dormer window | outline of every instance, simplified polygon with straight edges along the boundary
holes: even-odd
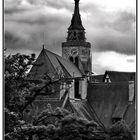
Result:
[[[79,80],[77,79],[75,79],[75,90],[74,88],[75,92],[75,98],[81,99],[81,96],[79,92]]]
[[[73,58],[72,55],[69,59],[73,64]]]
[[[108,74],[107,73],[105,80],[106,83],[110,83],[111,81]]]

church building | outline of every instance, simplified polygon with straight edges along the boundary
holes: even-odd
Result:
[[[132,132],[135,132],[135,105],[136,98],[135,91],[135,73],[113,72],[106,71],[104,75],[100,75],[96,76],[92,75],[92,59],[91,46],[90,42],[87,42],[85,34],[85,29],[82,23],[79,8],[79,0],[75,0],[74,14],[73,14],[70,26],[69,25],[67,35],[66,42],[62,42],[62,57],[47,50],[44,46],[35,63],[35,64],[30,71],[27,79],[35,83],[40,81],[39,80],[45,79],[46,75],[50,77],[55,80],[60,78],[65,80],[53,87],[53,94],[49,96],[46,95],[46,93],[43,93],[37,97],[33,104],[33,106],[29,106],[27,113],[25,110],[25,119],[29,121],[32,116],[36,115],[45,109],[50,104],[54,110],[57,107],[65,108],[81,117],[82,117],[88,120],[93,120],[100,124],[104,124],[105,128],[120,120],[125,120]]]

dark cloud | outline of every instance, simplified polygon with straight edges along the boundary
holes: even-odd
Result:
[[[20,37],[15,36],[12,34],[8,32],[6,32],[5,35],[5,48],[8,49],[17,49],[15,50],[20,49],[21,49],[25,48],[26,50],[26,46],[28,49],[30,42],[26,41]],[[28,43],[28,47],[27,45]]]
[[[86,23],[87,29],[87,33],[88,39],[91,43],[92,41],[93,50],[96,51],[114,51],[131,55],[131,54],[135,54],[135,31],[135,15],[131,13],[123,11],[124,12],[119,12],[115,13],[111,14],[104,13],[104,14],[101,14],[101,10],[98,18],[94,17],[92,18],[96,20],[92,22]],[[114,14],[114,16],[112,15]],[[108,19],[107,16],[108,15]]]
[[[23,12],[27,10],[27,8],[22,8],[16,7],[12,7],[10,8],[5,8],[4,10],[5,14],[11,14],[16,13]]]
[[[19,39],[16,37],[15,37],[11,34],[7,32],[5,34],[5,42],[11,44],[11,43],[15,43],[18,42]]]
[[[55,2],[51,0],[46,0],[46,3],[47,5],[57,9],[67,8],[65,9],[72,11],[73,9],[74,8],[70,5],[72,4],[70,4],[65,0],[56,0]],[[32,0],[32,1],[33,1],[34,0]]]
[[[15,0],[11,0],[11,4],[5,6],[5,27],[6,36],[5,34],[6,42],[6,47],[12,49],[28,49],[36,51],[40,51],[40,47],[43,42],[47,45],[47,49],[54,50],[57,52],[61,52],[61,42],[64,42],[66,37],[67,28],[70,24],[71,16],[72,18],[73,4],[65,0],[58,0],[54,1],[50,0],[26,0],[28,6],[22,5],[22,0],[14,4]],[[99,52],[112,50],[120,53],[131,54],[135,54],[135,15],[129,12],[123,11],[115,13],[106,12],[95,4],[87,4],[81,3],[80,8],[83,15],[85,14],[87,16],[82,16],[83,24],[86,29],[86,38],[91,42],[93,47],[93,51],[99,51]],[[45,32],[45,40],[43,41],[43,35]]]
[[[20,18],[19,16],[16,20],[16,18],[9,20],[12,21],[13,21],[19,24],[26,24],[26,26],[29,26],[33,24],[42,26],[46,26],[46,27],[50,25],[52,23],[59,24],[57,25],[61,24],[61,27],[66,20],[68,21],[68,18],[67,17],[63,18],[65,17],[58,17],[57,15],[47,16],[43,14],[34,14],[36,15],[32,14],[34,15],[29,15],[26,17]],[[58,25],[57,28],[59,27]],[[55,26],[54,27],[55,29]]]
[[[116,51],[116,52],[128,54],[128,55],[135,54],[135,38],[133,37],[128,36],[122,37],[117,37],[106,35],[108,36],[98,37],[97,41],[96,39],[96,44],[97,45],[93,46],[96,51]]]
[[[15,50],[19,50],[19,51],[24,49],[25,50],[30,50],[38,52],[41,50],[42,46],[42,44],[45,44],[45,47],[50,50],[53,51],[57,52],[55,53],[60,53],[61,51],[61,42],[65,41],[64,40],[63,36],[60,36],[60,32],[59,31],[61,31],[61,35],[62,35],[62,32],[60,28],[58,31],[56,29],[57,28],[51,28],[51,24],[50,26],[49,24],[50,28],[46,30],[44,26],[39,26],[41,28],[38,28],[38,26],[31,27],[32,30],[28,29],[30,28],[26,28],[27,26],[27,24],[21,29],[26,30],[28,30],[28,32],[21,32],[24,34],[20,34],[20,32],[18,32],[18,29],[20,29],[20,26],[17,26],[17,33],[16,35],[13,31],[9,32],[6,31],[5,34],[5,46],[7,49],[7,50],[11,49]],[[56,31],[49,35],[52,29],[56,30]],[[21,26],[23,27],[23,25]]]
[[[4,3],[4,10],[5,14],[12,14],[26,11],[27,9],[28,11],[28,7],[26,7],[21,5],[22,0],[5,0]]]
[[[125,12],[124,12],[120,13],[120,14],[117,18],[111,25],[112,28],[123,33],[125,32],[129,32],[134,30],[133,24],[135,23],[135,15],[131,13]]]

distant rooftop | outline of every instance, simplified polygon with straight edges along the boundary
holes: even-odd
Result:
[[[110,80],[112,81],[110,82],[120,82],[131,81],[135,81],[135,72],[127,72],[113,71],[107,71],[105,72],[104,81],[107,75],[108,75]]]
[[[105,83],[101,82],[103,83],[92,83],[88,85],[88,90],[87,99],[89,104],[95,111],[102,122],[105,126],[109,126],[112,122],[112,118],[113,119],[117,118],[124,119],[130,128],[131,128],[133,124],[135,121],[135,95],[134,90],[130,90],[129,83],[125,82],[121,83],[117,82],[118,83]],[[129,99],[129,95],[132,95],[133,93],[133,100],[131,104],[130,105]],[[134,130],[135,129],[131,130],[134,131]]]

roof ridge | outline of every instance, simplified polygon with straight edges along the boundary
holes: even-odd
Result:
[[[135,72],[131,72],[121,71],[117,71],[107,70],[104,72],[110,72],[114,73],[112,72],[117,73],[137,73]]]
[[[60,55],[56,54],[53,52],[49,50],[44,48],[45,51],[49,51],[48,52],[60,57],[62,57]]]
[[[65,59],[61,56],[50,51],[46,49],[43,49],[46,51],[56,56],[57,60],[58,60],[57,56],[58,57],[64,61],[69,63],[75,67],[80,73],[82,73],[72,62],[66,59]]]
[[[74,65],[72,62],[66,59],[65,59],[61,56],[52,52],[49,50],[45,49],[45,51],[47,51],[52,54],[64,60],[65,61],[66,61]]]

